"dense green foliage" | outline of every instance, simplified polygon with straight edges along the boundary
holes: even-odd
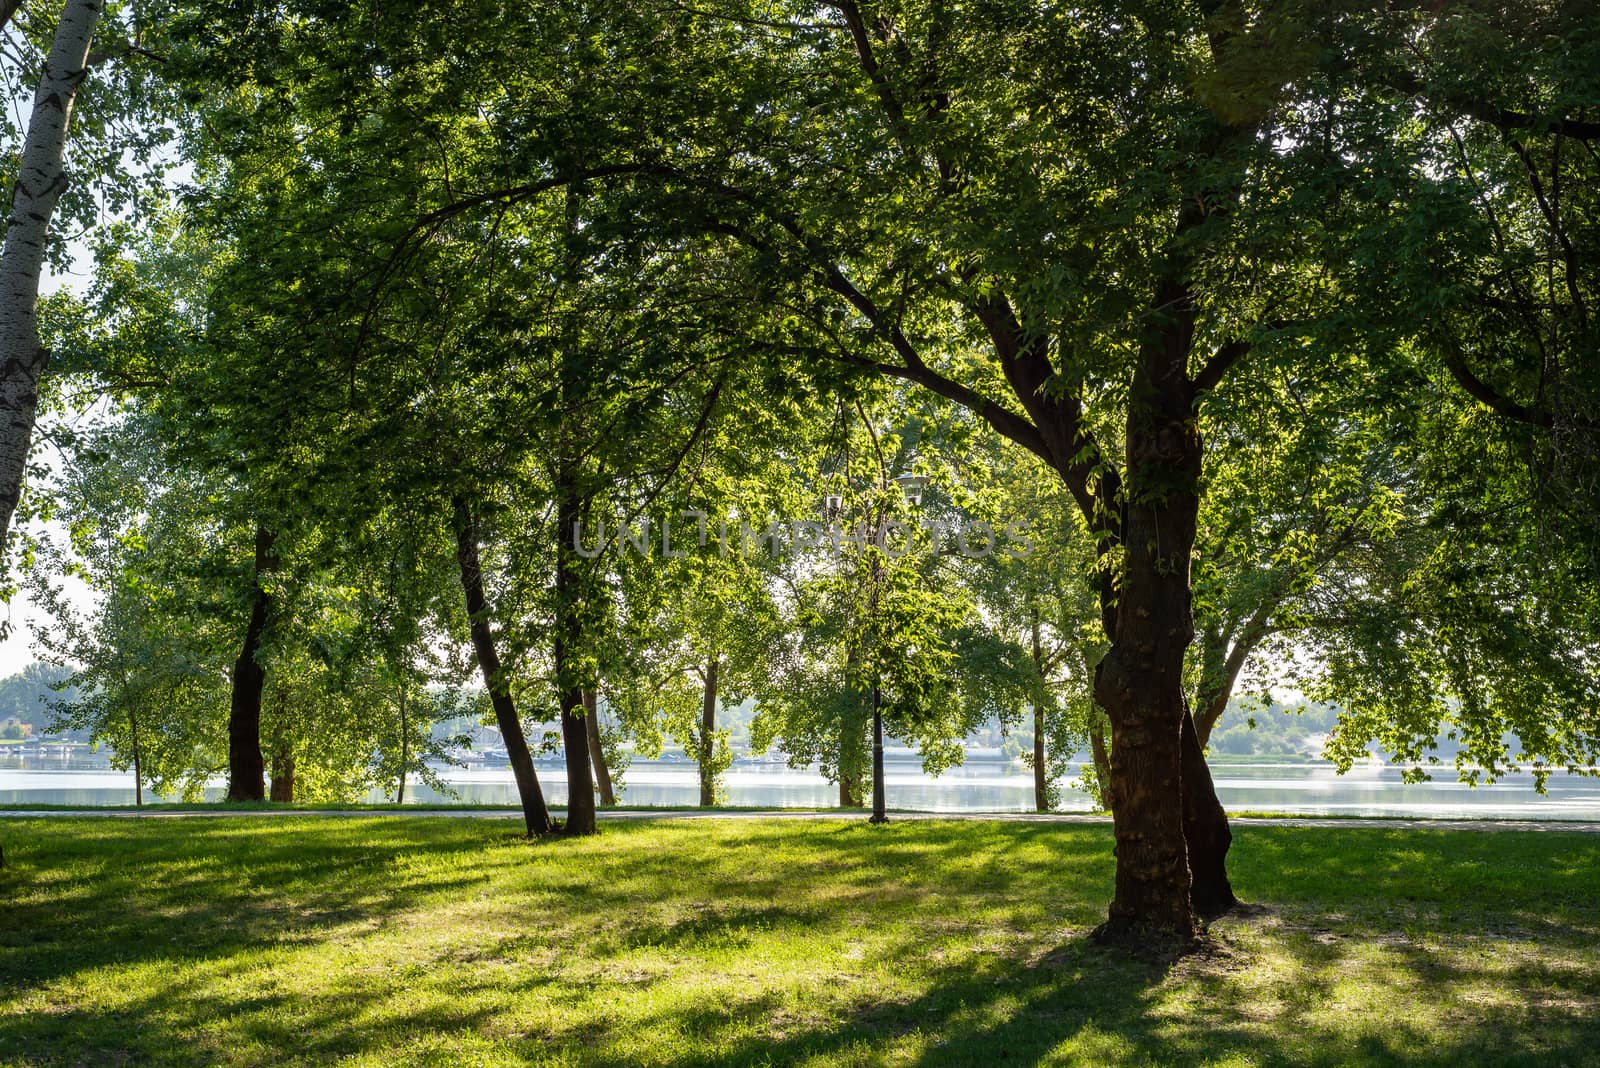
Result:
[[[168,138],[184,185],[142,193],[135,216],[99,230],[90,286],[46,301],[51,461],[37,464],[15,562],[51,621],[39,641],[79,688],[61,711],[157,788],[188,792],[226,770],[231,799],[351,798],[433,775],[464,712],[434,698],[483,683],[465,718],[500,736],[534,835],[552,830],[524,737],[565,759],[568,834],[588,834],[631,754],[683,748],[714,802],[733,753],[725,707],[754,700],[750,742],[837,781],[843,806],[864,799],[874,717],[939,771],[984,724],[1032,736],[1038,806],[1051,806],[1067,757],[1087,746],[1120,842],[1111,937],[1194,939],[1206,897],[1227,908],[1227,829],[1202,754],[1259,749],[1227,711],[1288,682],[1314,703],[1330,756],[1346,767],[1375,747],[1427,770],[1452,755],[1463,779],[1590,770],[1600,761],[1600,412],[1594,315],[1600,18],[1591,4],[1458,4],[883,0],[539,1],[407,0],[381,7],[170,2],[109,13],[118,72],[87,97],[74,157],[92,177],[63,210],[87,221],[89,188],[120,211]],[[11,28],[24,67],[49,36],[31,4]],[[155,101],[181,103],[169,125],[149,118]]]

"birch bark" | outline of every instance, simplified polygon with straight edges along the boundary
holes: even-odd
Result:
[[[68,181],[63,164],[69,124],[78,89],[86,75],[90,44],[103,10],[103,0],[67,0],[38,85],[25,139],[0,259],[0,541],[6,536],[18,502],[37,412],[38,385],[49,358],[39,339],[36,307],[50,220]]]

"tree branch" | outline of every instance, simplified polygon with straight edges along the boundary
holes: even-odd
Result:
[[[1443,353],[1445,366],[1459,385],[1471,396],[1503,417],[1548,429],[1554,425],[1549,413],[1538,412],[1508,398],[1476,375],[1466,363],[1460,352],[1452,346]]]
[[[1196,393],[1214,390],[1221,382],[1231,368],[1251,352],[1252,345],[1248,340],[1235,339],[1222,344],[1191,380]]]
[[[1405,94],[1435,103],[1504,131],[1525,131],[1554,134],[1586,141],[1600,138],[1600,123],[1557,116],[1543,116],[1504,108],[1486,101],[1430,92],[1422,79],[1408,72],[1395,72],[1386,79],[1391,87]]]

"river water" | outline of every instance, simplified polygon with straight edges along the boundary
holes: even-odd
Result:
[[[1218,797],[1231,812],[1260,811],[1323,815],[1600,820],[1600,779],[1562,774],[1550,778],[1545,795],[1537,793],[1528,774],[1512,775],[1491,786],[1474,787],[1455,781],[1452,769],[1441,769],[1435,781],[1405,785],[1401,768],[1374,764],[1357,767],[1342,777],[1326,762],[1218,764],[1213,769]],[[1033,809],[1032,773],[1021,765],[991,756],[979,756],[935,779],[925,774],[910,754],[894,753],[885,768],[888,800],[892,808],[954,812],[1019,812]],[[76,750],[68,755],[0,752],[0,805],[39,804],[87,806],[130,804],[135,800],[131,774],[110,769],[103,755]],[[837,802],[837,789],[814,771],[792,769],[780,764],[740,761],[726,775],[729,804],[765,807],[829,807]],[[624,772],[620,801],[636,805],[695,805],[699,783],[691,763],[670,761],[637,761]],[[441,769],[455,796],[449,798],[415,782],[407,788],[407,801],[418,803],[516,804],[516,795],[509,768],[481,767]],[[565,774],[558,762],[541,762],[538,773],[551,804],[566,802]],[[1062,809],[1089,810],[1091,800],[1080,792],[1063,787]],[[221,781],[208,788],[208,800],[221,797]],[[375,792],[368,800],[387,800]]]

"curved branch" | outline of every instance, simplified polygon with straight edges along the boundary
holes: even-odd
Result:
[[[1432,102],[1504,131],[1524,131],[1555,134],[1584,141],[1600,139],[1600,122],[1573,119],[1563,116],[1545,116],[1504,108],[1487,101],[1445,94],[1432,94],[1421,78],[1408,72],[1396,72],[1386,78],[1391,87],[1407,95]]]
[[[1213,391],[1221,382],[1231,368],[1251,352],[1251,342],[1241,339],[1234,339],[1222,345],[1196,374],[1192,380],[1192,384],[1196,393]]]
[[[1444,352],[1444,364],[1460,387],[1474,398],[1503,417],[1548,429],[1553,426],[1553,420],[1549,413],[1537,411],[1510,399],[1475,374],[1459,352],[1451,348]]]

